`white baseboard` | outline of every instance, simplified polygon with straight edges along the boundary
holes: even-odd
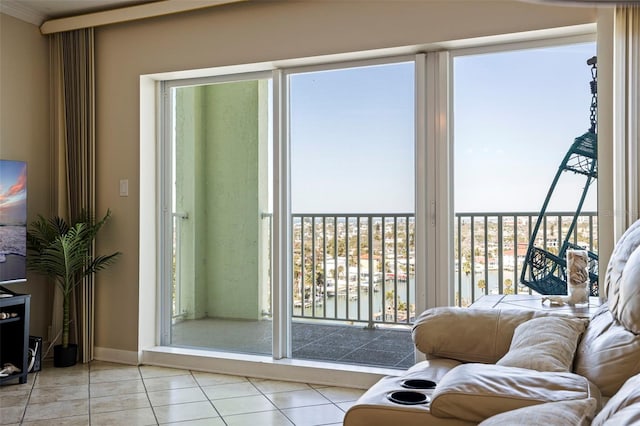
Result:
[[[99,347],[94,347],[94,359],[102,361],[126,364],[131,365],[139,365],[139,357],[138,352],[121,350],[109,348]]]

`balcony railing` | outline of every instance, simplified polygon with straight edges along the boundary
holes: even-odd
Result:
[[[508,294],[531,293],[530,289],[519,282],[531,234],[539,213],[535,212],[523,212],[483,213],[456,213],[454,225],[455,298],[457,306],[467,306],[485,294]],[[548,212],[544,217],[541,227],[542,232],[535,246],[554,252],[564,240],[576,212]],[[597,253],[597,212],[581,212],[578,222],[569,238],[573,243]]]
[[[379,323],[390,324],[410,324],[415,318],[414,266],[415,252],[414,233],[415,223],[414,214],[294,214],[292,219],[293,241],[293,282],[294,318],[306,318],[366,323],[369,328]]]
[[[293,241],[293,278],[292,289],[294,318],[366,323],[369,328],[379,324],[411,324],[415,317],[415,218],[413,214],[294,214],[292,219]],[[538,216],[537,212],[482,213],[456,213],[454,223],[454,272],[455,304],[465,307],[483,295],[502,293],[511,294],[530,293],[529,288],[519,284],[520,273],[533,227]],[[564,239],[574,212],[549,212],[544,219],[541,238],[536,245],[552,251]],[[597,216],[595,212],[586,212],[581,214],[571,237],[574,243],[597,253]]]

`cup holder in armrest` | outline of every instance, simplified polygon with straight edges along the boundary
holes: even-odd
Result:
[[[395,391],[388,394],[387,397],[389,400],[395,403],[405,405],[413,405],[424,404],[430,402],[430,398],[426,395],[422,393],[413,391]]]
[[[408,389],[433,389],[436,387],[436,383],[434,381],[422,379],[408,379],[402,381],[401,386]]]

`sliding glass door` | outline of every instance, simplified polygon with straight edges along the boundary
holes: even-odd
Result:
[[[455,208],[454,244],[455,256],[455,302],[465,307],[486,294],[528,294],[531,290],[519,281],[533,229],[559,166],[576,138],[586,132],[591,124],[591,95],[592,67],[587,63],[596,53],[595,42],[552,44],[542,47],[487,51],[480,49],[453,57],[453,81]],[[597,253],[597,198],[596,185],[592,184],[580,213],[575,228],[570,228],[586,183],[584,176],[577,173],[566,173],[559,181],[552,194],[538,234],[534,237],[536,245],[551,253],[558,253],[567,237],[574,244]]]
[[[411,60],[362,66],[317,67],[288,71],[288,120],[291,176],[292,272],[293,281],[289,286],[292,298],[292,356],[298,358],[404,368],[413,364],[414,356],[409,327],[416,315],[415,270],[415,63]]]
[[[250,79],[233,81],[176,83],[166,89],[170,142],[167,147],[167,176],[171,176],[166,193],[171,212],[166,212],[166,228],[171,253],[165,290],[164,343],[171,346],[196,347],[246,353],[271,354],[272,329],[271,320],[271,239],[270,97],[270,79]]]
[[[162,344],[172,346],[387,367],[406,368],[415,362],[409,329],[416,315],[416,190],[415,61],[411,58],[370,63],[286,70],[278,84],[278,97],[272,95],[272,73],[165,82],[163,90],[165,124],[163,162],[165,263]],[[285,217],[287,240],[278,243],[277,258],[272,258],[274,219]],[[279,187],[285,200],[274,213],[272,200],[273,168],[278,166]],[[272,280],[272,264],[286,265],[277,283]],[[285,156],[273,159],[273,147],[284,147]],[[283,112],[276,128],[273,111]],[[281,108],[273,102],[277,99],[284,100]]]

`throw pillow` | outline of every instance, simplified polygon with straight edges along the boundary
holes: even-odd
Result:
[[[531,319],[519,325],[515,330],[509,351],[495,364],[506,366],[524,368],[545,372],[571,372],[575,352],[580,338],[586,327],[588,321],[574,318],[555,316],[548,316]]]

